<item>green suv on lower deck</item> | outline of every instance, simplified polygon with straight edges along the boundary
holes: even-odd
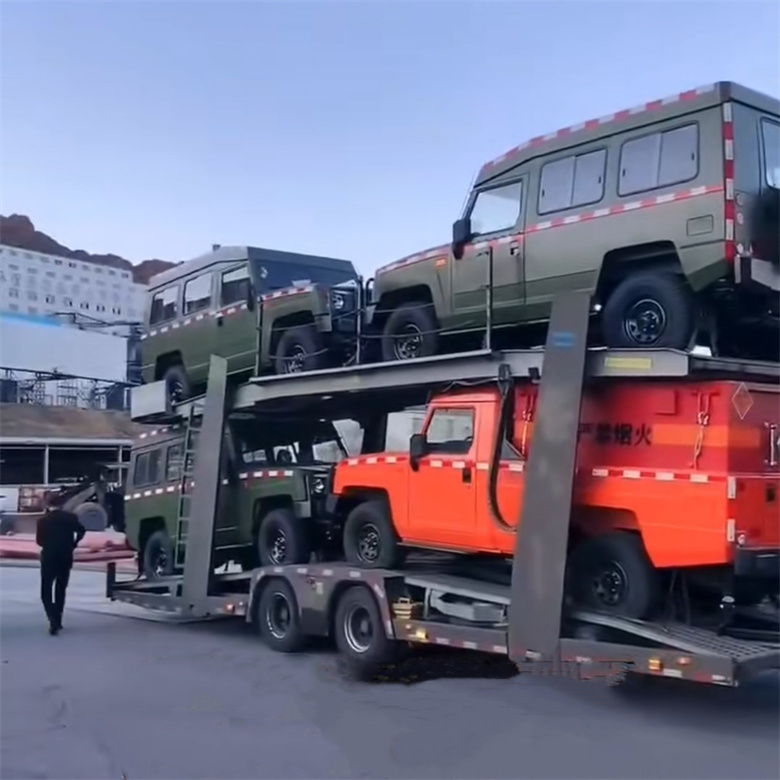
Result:
[[[628,348],[687,348],[708,342],[713,351],[747,357],[776,358],[780,339],[780,240],[778,229],[780,206],[780,101],[726,81],[690,91],[535,138],[484,166],[478,175],[463,215],[454,225],[451,244],[420,252],[376,271],[367,324],[381,336],[383,360],[408,359],[481,346],[487,326],[487,288],[491,288],[495,347],[541,344],[554,297],[568,292],[587,291],[594,297],[595,343]]]
[[[186,398],[204,389],[211,353],[227,358],[229,375],[239,379],[258,373],[311,370],[345,362],[354,349],[362,286],[354,267],[349,261],[249,247],[216,247],[210,252],[151,278],[145,331],[142,337],[142,379],[146,383],[164,379],[172,399]]]
[[[325,553],[341,543],[327,517],[333,469],[342,458],[360,451],[363,430],[353,421],[299,425],[289,419],[272,422],[249,418],[230,420],[226,428],[222,457],[222,475],[215,526],[214,567],[233,561],[248,569],[258,565],[307,562],[313,552]],[[151,430],[133,448],[125,498],[125,532],[129,545],[138,552],[139,570],[149,578],[169,574],[182,565],[188,521],[179,523],[180,497],[191,479],[192,464],[183,464],[185,424]],[[191,448],[196,444],[197,429],[192,430]]]

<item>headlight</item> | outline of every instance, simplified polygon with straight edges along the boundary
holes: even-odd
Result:
[[[313,495],[324,495],[327,491],[327,477],[319,475],[313,475],[310,482],[311,491]]]
[[[348,293],[333,291],[331,294],[331,300],[334,310],[339,311],[343,311],[347,307],[348,299]]]

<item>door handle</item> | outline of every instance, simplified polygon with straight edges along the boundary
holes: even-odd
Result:
[[[216,318],[217,322],[217,326],[220,327],[223,325],[223,316],[219,315]]]
[[[520,247],[519,243],[512,243],[509,248],[509,252],[511,256],[514,256],[520,253]]]
[[[465,466],[462,470],[462,479],[465,484],[470,484],[472,480],[472,471],[470,466]]]

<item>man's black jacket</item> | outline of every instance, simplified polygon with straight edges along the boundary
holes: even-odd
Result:
[[[87,531],[75,514],[61,509],[54,509],[45,513],[38,521],[36,532],[36,542],[41,548],[41,559],[72,563],[74,550]]]

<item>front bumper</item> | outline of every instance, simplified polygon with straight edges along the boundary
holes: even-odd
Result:
[[[735,552],[734,565],[734,573],[736,577],[743,578],[780,580],[780,551],[772,548],[737,548]]]

